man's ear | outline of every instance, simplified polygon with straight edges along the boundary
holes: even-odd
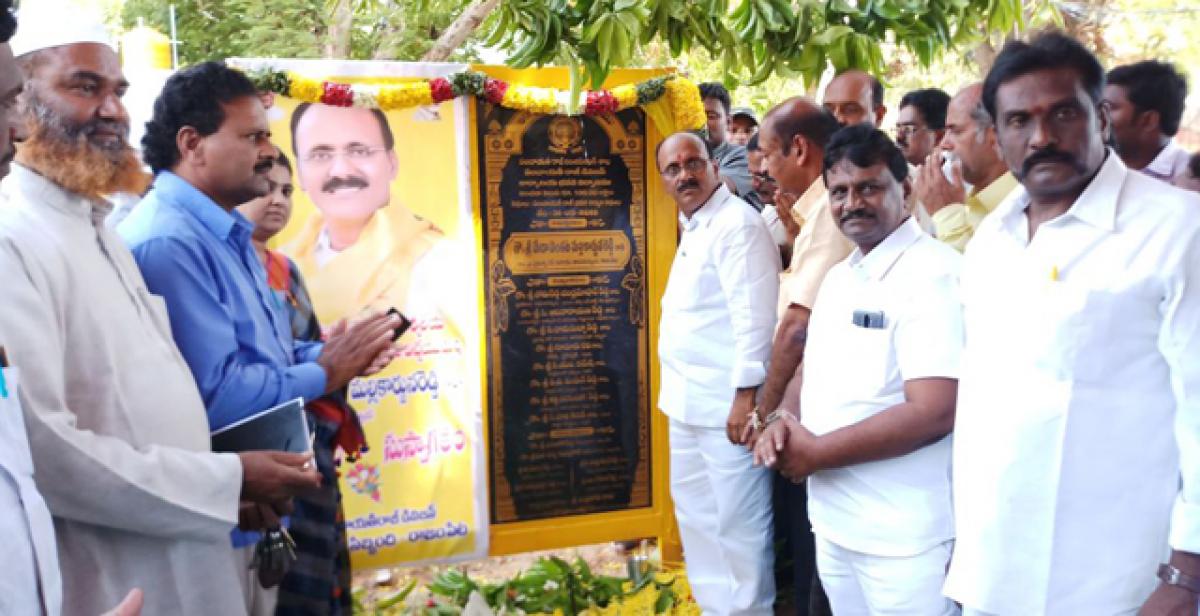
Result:
[[[792,137],[791,146],[792,150],[796,152],[796,166],[802,168],[808,163],[808,157],[813,155],[814,151],[807,139],[799,134],[797,134]]]
[[[1109,142],[1111,137],[1111,119],[1108,105],[1101,103],[1096,105],[1097,115],[1097,119],[1099,126],[1099,131],[1106,146]]]
[[[194,127],[185,125],[179,129],[176,135],[176,146],[180,156],[180,162],[186,162],[195,166],[205,166],[205,139]]]
[[[875,108],[875,125],[877,128],[881,126],[886,115],[887,111],[887,107],[883,105],[880,105]]]
[[[398,158],[394,149],[392,149],[387,151],[387,158],[389,166],[389,182],[394,182],[398,174],[399,165],[398,164]]]
[[[1148,110],[1139,114],[1137,121],[1138,125],[1144,132],[1157,133],[1161,132],[1161,114],[1156,110]]]

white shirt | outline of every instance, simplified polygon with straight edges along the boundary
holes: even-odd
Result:
[[[765,204],[760,213],[767,227],[770,234],[776,245],[781,247],[788,245],[788,233],[787,229],[781,221],[776,206],[772,204]]]
[[[809,323],[800,406],[802,424],[818,436],[862,421],[905,401],[904,382],[924,378],[957,378],[963,334],[958,282],[961,254],[923,232],[915,218],[911,217],[865,256],[858,249],[831,269],[822,283]],[[816,472],[808,479],[809,515],[815,534],[844,548],[872,555],[898,557],[915,555],[953,538],[950,474],[951,440],[949,436],[902,456]],[[856,310],[883,314],[883,327],[867,328],[853,323]]]
[[[658,346],[662,372],[659,408],[674,420],[697,426],[716,427],[725,426],[736,388],[759,386],[765,379],[776,318],[775,309],[778,292],[778,276],[781,266],[778,251],[759,213],[721,186],[689,219],[679,217],[683,230],[662,300],[662,313]]]
[[[1,186],[8,203],[0,207],[0,280],[4,281],[4,308],[0,312],[0,343],[22,376],[20,393],[37,486],[53,515],[63,584],[63,614],[99,614],[114,607],[133,586],[145,590],[144,614],[241,614],[245,610],[230,544],[229,533],[236,523],[243,470],[237,455],[211,453],[207,415],[191,373],[174,343],[163,299],[150,294],[124,242],[102,223],[112,206],[73,194],[17,163]]]
[[[1128,170],[1112,151],[1097,175],[1066,214],[1041,225],[1030,242],[1026,214],[1028,195],[1021,187],[982,222],[966,252],[962,279],[966,335],[954,444],[954,481],[957,541],[946,593],[970,608],[998,614],[1114,614],[1137,609],[1157,585],[1155,573],[1169,547],[1200,554],[1200,197]]]
[[[49,511],[34,483],[34,469],[18,396],[19,386],[18,371],[15,367],[2,370],[4,387],[0,391],[0,535],[3,539],[5,571],[0,577],[0,614],[18,614],[59,616],[62,605],[62,590],[53,525]]]
[[[1146,175],[1169,183],[1175,175],[1187,167],[1191,153],[1181,147],[1172,138],[1158,154],[1141,172]]]

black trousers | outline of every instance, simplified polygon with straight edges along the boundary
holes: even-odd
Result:
[[[794,599],[791,603],[795,606],[797,616],[832,616],[831,608],[821,586],[816,567],[815,540],[808,517],[806,484],[796,484],[776,473],[774,477],[773,493],[776,546],[778,546],[776,571],[777,583],[782,595],[787,594],[788,586]]]

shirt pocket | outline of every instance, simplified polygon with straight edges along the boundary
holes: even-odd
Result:
[[[837,381],[845,387],[846,394],[860,400],[869,395],[873,396],[882,392],[896,375],[897,366],[894,360],[893,345],[894,328],[889,316],[884,328],[870,328],[858,326],[851,323],[843,328],[844,340],[838,341],[841,357],[839,364],[847,372],[837,376]],[[853,315],[846,315],[847,320],[851,319]]]

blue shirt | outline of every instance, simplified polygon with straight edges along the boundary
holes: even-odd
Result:
[[[148,195],[117,228],[134,256],[150,291],[164,298],[168,308],[173,336],[192,372],[207,410],[212,431],[293,398],[316,399],[324,393],[327,374],[315,361],[323,346],[318,343],[296,342],[283,312],[275,304],[280,300],[268,287],[265,271],[251,244],[253,225],[237,211],[228,212],[203,193],[171,172],[159,172]]]
[[[173,337],[188,364],[206,407],[211,431],[296,397],[312,400],[324,395],[326,372],[315,362],[323,344],[295,341],[278,296],[268,287],[265,270],[251,244],[253,225],[237,211],[228,212],[183,179],[166,171],[159,173],[149,194],[117,228],[132,252],[150,291],[164,298],[167,305]],[[255,544],[261,534],[234,529],[232,537],[236,548]]]

